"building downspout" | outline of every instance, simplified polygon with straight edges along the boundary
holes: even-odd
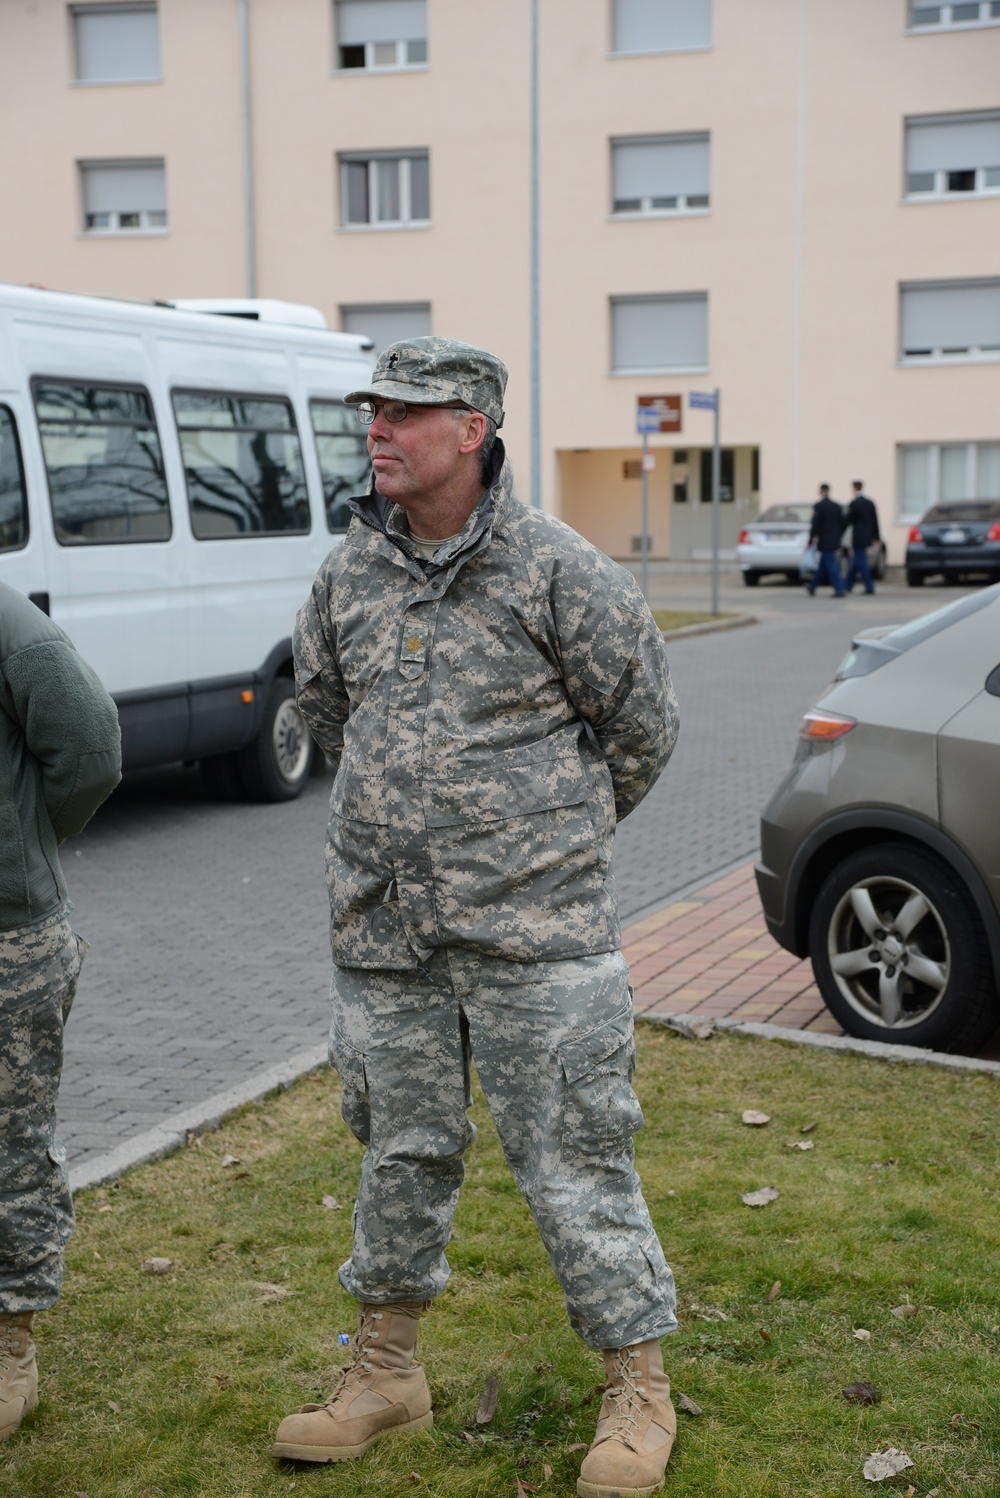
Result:
[[[253,299],[257,294],[257,281],[252,126],[250,78],[248,0],[239,0],[239,13],[242,101],[242,119],[244,170],[245,225],[247,296]]]
[[[539,0],[531,0],[530,26],[531,30],[530,62],[530,369],[531,417],[531,499],[533,506],[541,507],[541,436],[540,343],[539,164]]]

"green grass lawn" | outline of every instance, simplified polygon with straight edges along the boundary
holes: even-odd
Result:
[[[422,1325],[421,1349],[435,1397],[434,1431],[385,1440],[360,1462],[326,1467],[277,1467],[268,1452],[280,1416],[325,1393],[342,1354],[336,1334],[352,1329],[354,1307],[335,1279],[350,1244],[350,1210],[362,1152],[339,1120],[337,1078],[326,1072],[243,1112],[184,1151],[81,1198],[61,1305],[37,1321],[43,1400],[18,1437],[0,1448],[0,1492],[7,1498],[255,1498],[294,1492],[297,1498],[370,1498],[413,1494],[516,1498],[518,1491],[569,1496],[595,1419],[600,1360],[569,1332],[557,1286],[477,1093],[478,1127],[449,1253],[453,1279]],[[680,1289],[681,1329],[664,1347],[674,1385],[704,1409],[700,1418],[683,1414],[665,1493],[730,1498],[822,1498],[885,1491],[997,1498],[1000,1367],[998,1079],[820,1053],[730,1035],[695,1043],[648,1024],[640,1027],[637,1087],[647,1118],[637,1151],[648,1200]],[[909,1453],[915,1466],[880,1486],[863,1481],[864,1457],[890,1444]],[[487,1430],[474,1424],[479,1396],[490,1374],[499,1380],[499,1406]],[[840,1389],[860,1379],[874,1382],[883,1397],[871,1408],[847,1403]],[[742,1205],[742,1192],[774,1186],[780,1197],[759,1210]],[[153,1255],[172,1260],[170,1272],[150,1276],[140,1266]],[[772,1115],[765,1128],[741,1124],[746,1107]],[[905,1303],[917,1309],[903,1320],[891,1313]]]
[[[733,612],[716,614],[706,611],[691,611],[663,609],[652,609],[654,620],[662,631],[675,630],[689,626],[738,617]]]

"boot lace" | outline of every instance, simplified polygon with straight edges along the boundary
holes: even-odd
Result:
[[[324,1403],[324,1408],[330,1409],[346,1396],[358,1392],[363,1386],[367,1375],[375,1370],[370,1357],[380,1336],[380,1328],[375,1324],[383,1321],[383,1312],[367,1308],[361,1313],[357,1332],[352,1340],[350,1360],[338,1371],[333,1388]]]
[[[604,1439],[615,1439],[635,1450],[638,1431],[643,1419],[647,1397],[647,1389],[638,1381],[639,1371],[631,1365],[641,1360],[641,1353],[636,1348],[624,1347],[616,1350],[611,1381],[606,1394],[613,1406],[610,1422],[604,1433]]]

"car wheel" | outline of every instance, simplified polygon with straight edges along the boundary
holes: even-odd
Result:
[[[745,585],[752,587],[758,585],[761,577],[761,572],[754,570],[745,570],[742,575]]]
[[[239,771],[248,796],[255,801],[276,802],[294,799],[301,794],[310,776],[313,753],[313,742],[295,700],[294,684],[289,678],[278,677],[273,682],[266,698],[263,721],[253,740],[238,756]]]
[[[907,568],[906,576],[907,584],[911,587],[922,586],[925,580],[925,574]]]
[[[221,801],[234,802],[244,799],[245,793],[238,763],[238,753],[231,752],[219,755],[207,756],[199,760],[199,771],[201,779],[206,789],[213,798]]]
[[[863,1038],[938,1049],[976,1046],[997,1026],[997,999],[986,935],[968,890],[942,858],[908,844],[875,844],[850,855],[834,868],[821,886],[810,917],[809,944],[815,977],[827,1006],[848,1033]]]

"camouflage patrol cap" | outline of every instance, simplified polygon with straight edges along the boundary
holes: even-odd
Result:
[[[507,379],[507,369],[501,360],[489,352],[459,341],[431,335],[396,342],[379,354],[370,385],[345,396],[346,404],[356,405],[374,397],[386,400],[401,400],[410,404],[433,405],[461,402],[486,415],[501,427],[504,419],[503,400]]]

